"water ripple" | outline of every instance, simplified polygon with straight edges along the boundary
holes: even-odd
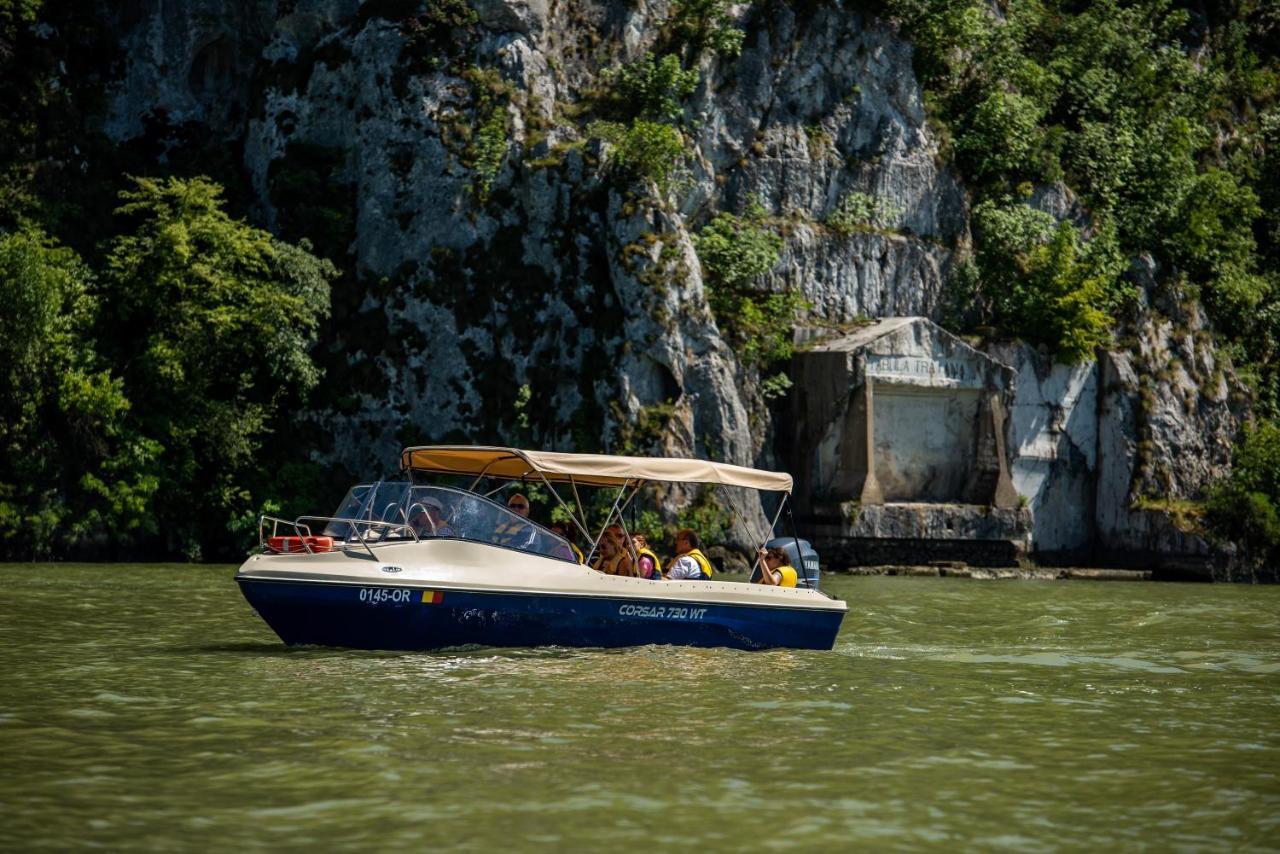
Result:
[[[1098,847],[1200,849],[1267,847],[1280,824],[1280,741],[1273,721],[1280,702],[1280,590],[1178,585],[976,584],[940,579],[836,578],[831,585],[852,607],[834,653],[653,648],[611,650],[471,648],[423,655],[282,647],[237,595],[229,567],[0,567],[0,680],[0,804],[0,848],[191,848],[211,839],[224,848],[561,848],[652,847],[907,850],[922,848],[1075,850]]]

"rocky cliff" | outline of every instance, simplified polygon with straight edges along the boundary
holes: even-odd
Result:
[[[436,31],[417,18],[414,4],[342,0],[141,2],[117,20],[126,59],[111,87],[106,130],[119,143],[155,132],[156,121],[198,126],[236,152],[251,189],[256,217],[271,228],[326,244],[316,247],[347,266],[326,348],[326,397],[301,418],[318,438],[318,456],[359,473],[384,469],[404,442],[508,440],[561,448],[649,447],[747,464],[773,463],[772,432],[756,375],[741,364],[711,310],[691,236],[718,211],[741,211],[755,199],[785,240],[781,258],[760,286],[802,291],[812,321],[838,325],[865,316],[914,315],[942,319],[944,285],[970,244],[966,193],[940,154],[912,67],[912,47],[889,25],[840,2],[813,6],[774,1],[731,7],[731,24],[746,34],[737,56],[700,55],[697,86],[682,106],[693,148],[670,192],[634,192],[611,178],[609,155],[582,127],[612,70],[637,62],[662,39],[672,11],[666,0],[471,0],[476,22]],[[1191,496],[1223,468],[1242,414],[1199,316],[1179,309],[1171,322],[1147,305],[1132,322],[1133,334],[1099,364],[1066,370],[1027,348],[1001,351],[1021,375],[1013,441],[1026,461],[1020,485],[1051,528],[1056,506],[1087,502],[1096,509],[1103,537],[1121,538],[1130,507],[1139,495]],[[874,227],[841,234],[823,223],[850,192],[874,196],[884,217]],[[1030,201],[1061,217],[1081,215],[1071,202],[1042,188]],[[1046,529],[1046,544],[1075,547],[1080,536]]]

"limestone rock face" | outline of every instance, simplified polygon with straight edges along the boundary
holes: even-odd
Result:
[[[439,441],[511,442],[542,447],[650,451],[770,466],[777,457],[756,370],[742,364],[711,314],[692,237],[716,213],[758,203],[785,241],[780,260],[758,286],[802,291],[814,323],[845,324],[867,317],[940,317],[945,283],[970,244],[967,196],[944,162],[926,120],[909,45],[890,27],[838,2],[800,10],[782,1],[734,6],[744,48],[733,60],[704,54],[684,118],[692,146],[684,172],[667,195],[619,176],[604,145],[589,140],[584,127],[615,69],[658,47],[672,8],[667,0],[470,0],[476,24],[435,30],[426,6],[353,0],[192,0],[179,4],[140,0],[114,16],[125,60],[109,90],[104,130],[119,142],[155,134],[158,125],[192,124],[236,154],[251,187],[253,218],[291,240],[309,235],[352,272],[334,291],[334,316],[318,357],[327,373],[320,400],[298,419],[319,459],[359,473],[383,472],[403,444]],[[1034,541],[1047,550],[1071,551],[1093,541],[1123,549],[1136,497],[1195,496],[1224,469],[1243,415],[1230,371],[1219,364],[1198,310],[1158,306],[1169,322],[1144,311],[1131,340],[1096,366],[1054,367],[1025,347],[992,351],[1019,372],[1010,426],[1015,484],[1034,510]],[[1031,203],[1057,217],[1088,221],[1067,187],[1037,187]],[[874,221],[836,229],[829,220],[851,193],[876,201]],[[758,505],[736,528],[740,544],[765,524]],[[668,498],[676,509],[694,497],[676,490]]]
[[[965,195],[937,158],[911,65],[911,49],[886,26],[834,5],[800,19],[784,4],[740,8],[746,36],[741,56],[726,62],[708,56],[687,111],[694,147],[688,174],[665,204],[624,194],[608,169],[608,153],[585,142],[577,116],[607,70],[635,60],[653,46],[670,11],[666,2],[472,0],[479,23],[462,36],[424,44],[418,22],[389,18],[352,0],[166,4],[150,0],[120,25],[129,63],[113,89],[107,131],[121,141],[144,133],[149,116],[201,122],[242,149],[260,220],[287,235],[299,201],[280,192],[289,171],[308,158],[316,162],[315,202],[348,207],[351,228],[322,250],[350,257],[361,281],[336,298],[327,369],[333,400],[304,418],[325,441],[322,457],[356,471],[379,471],[405,441],[511,441],[551,447],[618,447],[638,420],[650,424],[649,449],[708,456],[748,465],[768,457],[762,399],[711,316],[690,235],[713,214],[758,200],[788,235],[784,255],[765,287],[801,286],[820,317],[838,321],[880,312],[934,315],[954,246],[968,239]],[[874,194],[886,216],[874,228],[841,237],[822,224],[846,193]],[[507,118],[499,156],[482,172],[476,140],[495,108]]]
[[[1097,518],[1098,546],[1105,553],[1167,553],[1185,540],[1190,554],[1208,554],[1208,545],[1172,530],[1170,521],[1140,507],[1145,502],[1200,498],[1213,481],[1228,472],[1232,447],[1248,415],[1248,398],[1233,371],[1213,348],[1204,311],[1198,304],[1159,304],[1159,314],[1145,313],[1135,326],[1136,342],[1131,351],[1106,353],[1100,363]]]
[[[780,263],[770,278],[770,284],[777,289],[793,287],[804,293],[815,321],[847,322],[862,317],[911,316],[938,317],[944,283],[951,264],[950,253],[930,244],[901,235],[870,233],[842,237],[824,232],[820,226],[803,224],[796,227],[786,245]]]
[[[1011,407],[1010,423],[1013,485],[1033,513],[1032,539],[1036,551],[1043,554],[1066,553],[1076,555],[1087,553],[1092,545],[1099,422],[1098,415],[1098,368],[1095,362],[1072,366],[1055,363],[1025,344],[1000,344],[989,348],[992,355],[1017,370],[1017,392]]]
[[[1018,392],[1012,408],[1013,480],[1018,492],[1026,499],[1034,515],[1033,542],[1036,553],[1124,561],[1143,560],[1200,566],[1213,552],[1203,538],[1178,529],[1159,505],[1203,497],[1209,485],[1229,470],[1231,450],[1247,416],[1247,399],[1237,378],[1212,347],[1202,308],[1162,298],[1156,312],[1144,311],[1125,333],[1131,337],[1131,349],[1104,352],[1099,360],[1073,366],[1056,364],[1023,343],[991,347],[992,354],[1018,369]],[[1146,281],[1143,299],[1159,291]]]

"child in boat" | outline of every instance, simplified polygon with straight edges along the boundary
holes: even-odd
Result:
[[[611,528],[606,530],[601,538],[599,545],[600,557],[593,563],[592,568],[606,574],[628,576],[635,576],[636,572],[630,557],[626,551],[619,536]]]
[[[613,524],[606,530],[619,545],[633,567],[633,571],[628,573],[619,573],[641,578],[661,580],[660,566],[656,554],[647,548],[647,542],[643,534],[629,534],[621,524]]]
[[[775,547],[767,549],[763,548],[759,550],[760,563],[762,571],[761,576],[755,583],[768,585],[795,588],[797,584],[798,575],[795,569],[791,566],[786,551],[781,548]]]
[[[649,548],[646,535],[637,533],[632,536],[632,542],[637,558],[638,577],[654,580],[664,580],[661,571],[661,564],[656,554]]]

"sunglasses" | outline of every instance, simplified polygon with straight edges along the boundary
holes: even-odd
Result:
[[[514,502],[507,505],[509,508],[516,509],[528,509],[529,505],[527,503],[519,502]]]

